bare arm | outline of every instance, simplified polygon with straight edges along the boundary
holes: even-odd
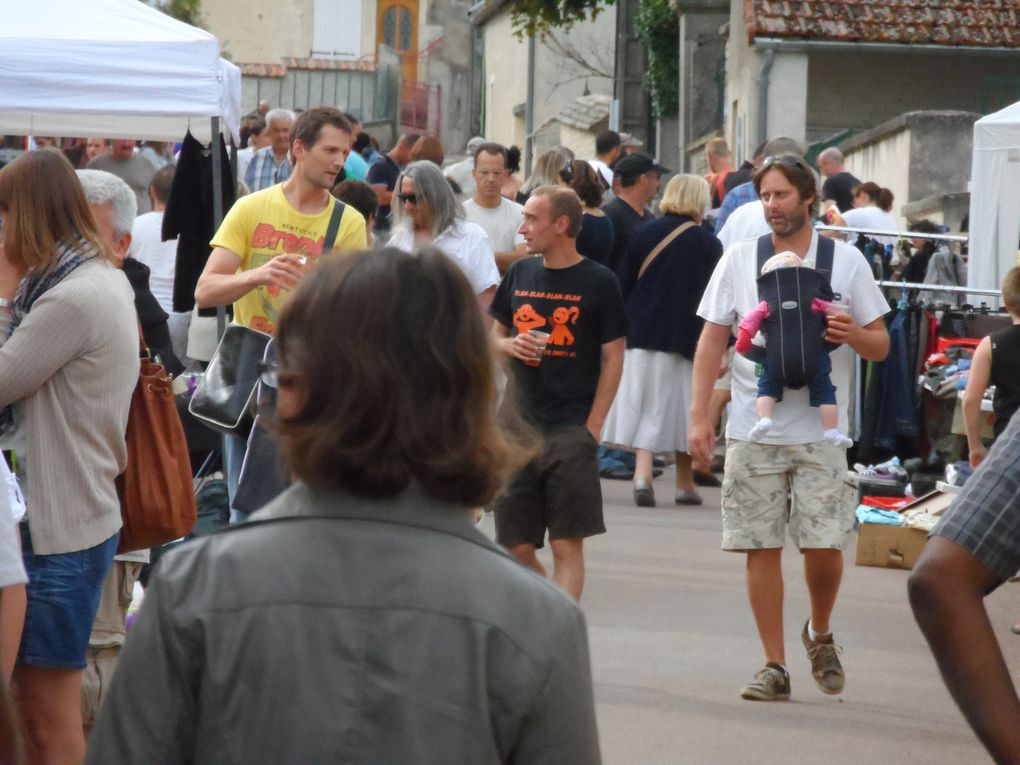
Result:
[[[496,291],[496,284],[479,293],[477,297],[485,326],[487,327],[494,323],[488,311]]]
[[[515,245],[514,251],[504,252],[495,252],[495,258],[497,267],[501,275],[506,273],[513,263],[528,256],[526,245],[522,243]]]
[[[690,423],[688,434],[690,453],[695,461],[705,463],[709,462],[715,447],[715,423],[710,421],[710,404],[715,381],[718,377],[732,327],[706,321],[699,340],[693,366]]]
[[[300,258],[295,255],[276,255],[260,268],[237,272],[242,260],[239,255],[223,247],[216,247],[211,254],[198,281],[195,294],[196,303],[199,308],[210,308],[233,303],[259,286],[275,284],[285,289],[293,289],[301,278],[303,271]]]
[[[991,348],[990,339],[986,337],[981,340],[974,353],[962,404],[962,408],[969,450],[969,462],[975,469],[988,454],[980,435],[980,426],[981,404],[984,393],[990,382]]]
[[[864,359],[870,361],[880,361],[886,358],[889,347],[889,337],[883,319],[879,318],[863,326],[856,325],[848,314],[841,313],[828,316],[828,327],[825,339],[830,342],[847,344]]]
[[[601,345],[601,369],[594,399],[586,424],[596,442],[600,442],[602,426],[614,399],[622,374],[626,338],[622,337]]]

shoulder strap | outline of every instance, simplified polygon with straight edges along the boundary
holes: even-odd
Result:
[[[332,251],[338,231],[341,219],[345,208],[345,204],[339,200],[335,200],[334,208],[330,219],[324,239],[321,255],[326,256]]]
[[[820,272],[831,285],[834,254],[834,241],[832,238],[818,234],[817,256],[816,259],[815,270]]]
[[[639,279],[649,266],[660,253],[675,239],[681,234],[696,224],[692,221],[688,221],[677,227],[666,236],[659,243],[645,258],[640,267],[638,274]]]
[[[761,275],[762,268],[769,259],[775,254],[774,249],[774,245],[772,239],[772,233],[759,237],[757,244],[757,266],[755,274],[755,278]]]

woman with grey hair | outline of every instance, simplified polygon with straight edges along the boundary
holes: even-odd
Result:
[[[495,258],[484,229],[466,220],[463,211],[441,169],[431,161],[424,160],[409,163],[398,177],[394,202],[394,232],[387,245],[412,253],[426,245],[433,245],[458,265],[467,277],[485,311],[500,280]]]

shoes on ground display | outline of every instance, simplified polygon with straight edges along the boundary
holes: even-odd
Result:
[[[894,457],[887,461],[874,465],[866,466],[860,463],[856,463],[853,470],[849,475],[852,481],[861,479],[897,482],[905,485],[909,479],[909,474],[902,466],[898,457]]]
[[[811,639],[808,632],[810,620],[804,625],[801,637],[811,664],[812,675],[820,690],[824,693],[834,695],[841,693],[845,684],[845,674],[838,656],[842,649],[834,643],[832,635],[820,636],[815,640]]]
[[[753,681],[742,689],[740,695],[743,699],[758,701],[781,701],[790,699],[790,675],[780,666],[769,662],[762,670],[755,674]]]

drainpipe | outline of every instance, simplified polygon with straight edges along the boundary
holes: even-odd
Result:
[[[535,83],[535,59],[536,53],[535,49],[536,43],[534,35],[528,37],[527,58],[526,102],[525,121],[525,142],[524,173],[526,178],[530,177],[534,150],[534,142],[532,136],[534,129]]]
[[[757,137],[755,145],[759,145],[768,139],[768,99],[770,80],[770,74],[774,63],[775,49],[770,47],[764,50],[762,64],[756,81],[757,91]]]

